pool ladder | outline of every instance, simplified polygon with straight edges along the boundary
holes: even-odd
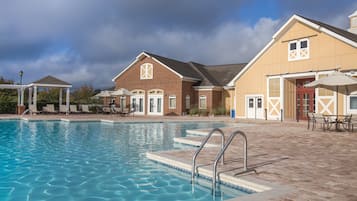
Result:
[[[194,183],[194,179],[198,171],[198,167],[196,167],[196,160],[198,156],[198,155],[204,147],[213,134],[217,132],[221,135],[221,148],[219,152],[216,156],[213,166],[212,181],[212,194],[215,195],[216,188],[217,168],[218,163],[222,158],[221,162],[223,166],[224,163],[224,154],[228,147],[229,147],[235,136],[240,135],[242,136],[244,141],[243,150],[243,159],[244,157],[243,166],[243,171],[235,175],[240,174],[251,171],[252,170],[248,170],[247,165],[247,138],[244,132],[240,131],[236,131],[232,132],[228,139],[226,143],[225,144],[225,139],[224,134],[222,130],[217,128],[214,128],[206,137],[202,142],[200,146],[196,151],[193,156],[192,161],[192,183]]]

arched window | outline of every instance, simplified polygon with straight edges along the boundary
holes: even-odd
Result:
[[[140,68],[140,79],[153,79],[153,65],[150,63],[145,63],[141,65]]]

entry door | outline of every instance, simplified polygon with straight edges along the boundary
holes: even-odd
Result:
[[[315,110],[315,92],[314,88],[312,88],[304,87],[304,85],[310,82],[314,81],[314,78],[309,78],[307,79],[302,79],[296,80],[296,106],[297,118],[301,120],[307,120],[307,113],[310,112],[314,112]]]
[[[131,96],[131,108],[135,110],[134,114],[139,115],[144,115],[144,96],[142,95],[137,95],[135,96]]]
[[[149,95],[148,99],[148,115],[163,115],[163,95]]]
[[[247,118],[258,119],[262,119],[264,118],[263,101],[263,97],[261,96],[248,96],[247,99]]]

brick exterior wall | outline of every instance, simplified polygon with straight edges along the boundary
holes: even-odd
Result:
[[[145,91],[145,115],[149,114],[148,113],[148,91],[155,89],[159,89],[164,91],[163,98],[163,115],[181,115],[185,110],[185,99],[186,95],[193,96],[193,87],[192,89],[193,82],[187,82],[183,81],[180,77],[173,72],[154,60],[148,57],[146,57],[136,63],[128,69],[119,77],[115,81],[115,88],[125,88],[130,91],[138,89]],[[140,66],[145,63],[149,63],[153,64],[153,79],[143,80],[140,79]],[[169,109],[169,95],[176,95],[176,109]],[[126,103],[130,103],[130,99],[128,98]]]
[[[145,90],[144,107],[144,115],[148,115],[149,106],[148,105],[148,92],[154,89],[163,90],[163,115],[177,115],[188,114],[189,109],[186,109],[186,96],[190,96],[190,108],[199,107],[199,99],[200,95],[205,95],[207,99],[207,112],[211,113],[213,108],[217,108],[224,105],[222,94],[222,91],[212,90],[195,90],[193,86],[197,83],[189,81],[184,81],[174,72],[149,57],[145,57],[135,63],[118,77],[115,81],[115,89],[124,88],[130,91],[137,90]],[[153,79],[140,79],[140,66],[145,63],[149,63],[153,65]],[[169,109],[169,96],[172,95],[176,96],[176,109]],[[126,108],[130,107],[130,98],[129,95],[126,99]],[[120,102],[120,97],[117,97],[115,102],[118,107]],[[109,105],[109,99],[105,102]]]

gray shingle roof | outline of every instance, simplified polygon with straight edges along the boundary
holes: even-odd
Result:
[[[155,58],[176,72],[185,77],[195,78],[197,79],[201,79],[201,76],[187,63],[183,62],[173,59],[168,58],[150,53],[148,52],[144,52],[147,54]]]
[[[355,42],[357,42],[357,35],[346,30],[341,29],[319,21],[307,18],[303,16],[298,15],[298,16],[303,18],[314,23],[331,31],[346,38]]]
[[[59,85],[71,85],[70,83],[66,82],[52,76],[48,75],[48,76],[42,78],[38,80],[33,82],[33,84],[44,84]]]
[[[147,54],[155,58],[173,70],[181,75],[186,77],[195,78],[201,80],[195,86],[224,86],[230,82],[234,77],[236,75],[243,69],[246,63],[235,64],[217,65],[204,65],[199,63],[193,62],[184,62],[164,57],[152,53],[144,52]]]

